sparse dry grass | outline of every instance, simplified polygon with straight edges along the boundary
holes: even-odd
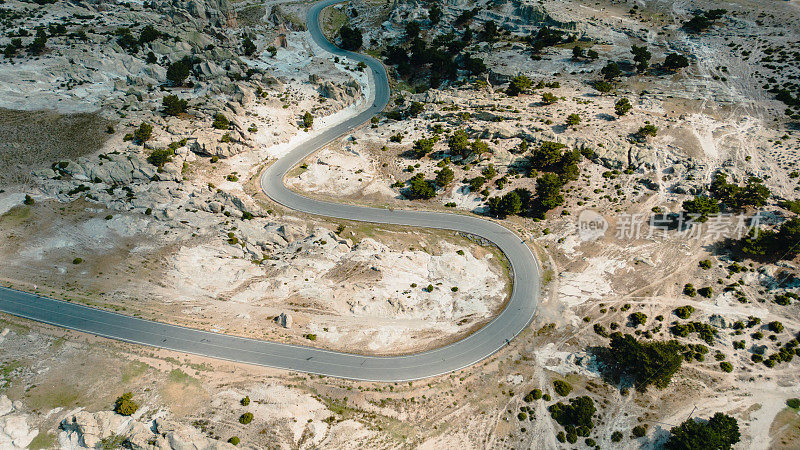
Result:
[[[0,165],[3,169],[0,173],[0,185],[30,182],[30,170],[45,167],[56,161],[73,159],[100,149],[109,136],[106,132],[106,126],[110,124],[97,113],[60,114],[52,111],[19,111],[0,108]]]

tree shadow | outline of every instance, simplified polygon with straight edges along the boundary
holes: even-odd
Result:
[[[599,113],[595,115],[595,118],[601,120],[610,121],[608,122],[614,121],[618,118],[610,114],[606,113]]]

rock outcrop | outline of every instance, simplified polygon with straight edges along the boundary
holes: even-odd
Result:
[[[27,448],[31,442],[38,434],[38,430],[29,428],[27,415],[17,411],[17,407],[4,395],[0,395],[0,448],[11,450],[19,450]]]

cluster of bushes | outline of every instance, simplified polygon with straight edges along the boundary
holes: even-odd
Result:
[[[786,292],[782,294],[775,295],[774,302],[780,305],[785,306],[789,305],[792,299],[796,301],[800,298],[797,294],[790,292]]]
[[[535,400],[539,400],[539,399],[543,398],[543,394],[541,390],[537,388],[535,388],[527,394],[525,395],[524,400],[525,401],[529,403]]]
[[[712,449],[729,449],[741,439],[737,419],[721,413],[717,413],[707,421],[699,421],[692,418],[686,420],[681,425],[670,430],[670,437],[664,445],[665,450]]]
[[[361,30],[356,27],[351,27],[348,25],[344,25],[339,29],[338,34],[340,38],[340,45],[343,49],[351,51],[357,51],[363,46],[363,36]]]
[[[23,45],[21,37],[16,37],[11,39],[10,43],[6,45],[3,50],[3,54],[6,58],[10,59],[17,55],[18,52],[25,48],[30,56],[36,56],[41,55],[46,49],[46,44],[49,37],[66,33],[66,27],[62,24],[50,24],[49,31],[49,35],[43,26],[36,27],[35,37],[26,47]],[[28,36],[29,34],[27,30],[20,28],[19,36]]]
[[[407,181],[408,187],[404,195],[410,199],[432,199],[436,194],[435,181],[425,179],[423,173],[418,173],[412,177]]]
[[[765,359],[760,355],[756,354],[751,355],[754,357],[758,356],[762,358],[764,365],[771,368],[783,362],[791,362],[795,356],[800,356],[800,348],[798,348],[798,343],[797,339],[792,339],[779,348],[777,352],[772,354]],[[750,358],[755,362],[761,362],[754,358]]]
[[[684,285],[683,292],[686,295],[690,297],[694,297],[699,293],[702,297],[709,298],[713,295],[713,291],[712,287],[704,287],[696,290],[692,283],[688,283]]]
[[[148,123],[142,122],[139,127],[132,132],[125,135],[123,139],[126,141],[132,141],[139,144],[143,144],[152,137],[153,126]]]
[[[465,159],[476,154],[478,155],[489,150],[488,144],[481,139],[477,138],[470,142],[468,135],[463,129],[458,129],[453,132],[453,134],[448,137],[447,143],[450,154],[459,156]]]
[[[487,68],[483,61],[467,52],[462,52],[475,37],[471,28],[466,27],[460,36],[454,31],[436,36],[429,45],[421,36],[422,28],[420,22],[411,21],[406,24],[405,35],[405,40],[397,45],[390,45],[384,50],[382,55],[386,64],[394,66],[401,77],[409,81],[427,82],[429,87],[437,87],[445,80],[455,80],[459,69],[466,71],[469,75],[479,75],[485,72]],[[490,21],[484,25],[484,29],[480,36],[483,40],[493,40],[498,31],[495,23]],[[461,20],[471,21],[467,10],[457,21]]]
[[[151,164],[161,169],[168,162],[172,161],[172,157],[175,153],[174,150],[168,148],[166,149],[154,149],[151,153],[147,158],[147,161]]]
[[[180,98],[176,95],[167,95],[162,98],[162,104],[164,113],[170,116],[177,116],[187,111],[188,101]]]
[[[724,9],[714,9],[708,11],[695,13],[692,18],[683,24],[683,28],[689,32],[698,33],[705,31],[709,28],[728,11]]]
[[[670,331],[675,335],[681,337],[686,337],[693,333],[697,333],[701,339],[709,344],[713,344],[716,333],[716,329],[711,325],[693,321],[692,322],[680,323],[675,323],[670,327]]]
[[[537,179],[536,186],[536,197],[527,189],[516,189],[502,196],[494,197],[488,200],[489,211],[491,215],[502,218],[511,215],[517,214],[544,219],[546,212],[562,204],[564,200],[561,190],[566,183],[577,179],[579,174],[578,164],[582,154],[577,150],[565,150],[565,145],[555,142],[545,141],[536,149],[528,159],[529,175],[534,177],[541,171],[546,172]]]
[[[645,391],[650,384],[660,388],[666,387],[670,381],[672,376],[680,367],[684,359],[682,356],[683,346],[675,340],[663,342],[653,341],[638,341],[633,335],[616,332],[610,335],[610,346],[593,349],[593,353],[600,364],[603,378],[616,384],[624,380],[631,380],[636,389],[640,391]]]
[[[548,408],[552,418],[565,429],[566,436],[561,435],[560,442],[565,438],[567,442],[575,443],[578,436],[584,437],[588,437],[594,425],[592,418],[596,411],[596,408],[592,399],[587,396],[580,396],[569,400],[569,404],[559,402],[552,405]]]
[[[687,344],[682,346],[682,354],[684,361],[688,363],[694,360],[701,362],[705,361],[705,356],[709,351],[708,347],[702,344]]]
[[[747,207],[760,207],[764,206],[771,193],[767,187],[763,184],[763,180],[751,176],[747,181],[744,186],[740,186],[727,182],[727,175],[723,173],[717,173],[710,186],[709,190],[712,196],[717,199],[723,204],[732,210],[739,211],[743,210]]]
[[[777,231],[765,229],[751,230],[749,234],[740,241],[742,252],[746,255],[752,258],[762,260],[779,260],[784,259],[791,260],[800,252],[800,248],[796,245],[800,240],[800,218],[796,217],[783,222]]]
[[[162,33],[160,32],[151,25],[146,25],[141,31],[138,37],[134,37],[131,29],[126,27],[120,27],[115,30],[115,34],[117,37],[116,43],[123,49],[130,54],[136,54],[141,47],[162,37]]]

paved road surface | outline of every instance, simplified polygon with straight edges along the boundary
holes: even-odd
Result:
[[[374,73],[375,101],[367,110],[303,143],[268,168],[261,177],[262,190],[273,200],[292,209],[316,215],[352,220],[453,230],[478,235],[495,243],[510,260],[514,280],[512,293],[506,308],[490,323],[464,339],[443,347],[417,354],[385,357],[372,357],[238,337],[164,324],[8,289],[0,288],[0,310],[13,315],[114,339],[222,359],[297,371],[351,379],[375,381],[405,381],[429,377],[454,371],[481,361],[504,346],[529,324],[536,311],[540,280],[538,265],[529,248],[512,232],[494,222],[471,216],[429,212],[393,210],[352,206],[312,200],[288,190],[283,183],[284,174],[306,156],[365,122],[384,109],[389,99],[389,87],[385,69],[380,62],[370,57],[344,51],[334,46],[323,37],[319,24],[319,11],[339,0],[327,0],[316,4],[308,11],[307,24],[313,38],[327,52],[365,62]]]

